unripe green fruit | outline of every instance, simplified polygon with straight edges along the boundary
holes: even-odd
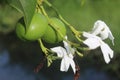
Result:
[[[66,35],[66,29],[64,23],[60,20],[56,18],[52,18],[51,17],[50,22],[52,22],[53,26],[54,25],[53,27],[49,25],[48,24],[48,28],[46,32],[43,36],[42,38],[45,42],[52,43],[57,43],[63,40],[64,35],[65,37]],[[57,32],[59,31],[63,36],[62,38],[61,35]],[[54,27],[57,29],[57,31],[53,28]]]
[[[33,17],[29,26],[29,28],[28,26],[25,30],[25,26],[22,22],[18,22],[16,26],[16,32],[19,38],[21,39],[22,38],[23,39],[30,40],[34,41],[32,40],[36,40],[42,37],[45,32],[47,28],[48,22],[46,18],[46,17],[39,13],[35,13]]]
[[[16,33],[17,35],[20,39],[25,41],[25,27],[19,22],[18,24],[17,22],[16,29]]]

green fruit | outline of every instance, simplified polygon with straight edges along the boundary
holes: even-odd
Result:
[[[31,41],[36,40],[42,37],[45,32],[47,28],[48,22],[46,18],[46,17],[39,13],[35,13],[31,21],[30,25],[25,28],[25,26],[21,21],[17,23],[16,30],[16,32],[19,38],[22,39],[31,40],[33,40]]]
[[[17,35],[20,39],[25,41],[25,28],[21,23],[17,23],[16,28],[16,33]]]
[[[66,29],[64,23],[60,20],[56,18],[52,18],[51,17],[50,22],[53,22],[51,23],[55,26],[51,27],[53,26],[48,25],[48,28],[46,32],[43,36],[42,39],[47,42],[50,43],[57,43],[63,40],[63,39],[59,33],[58,32],[59,30],[60,33],[64,36],[62,37],[66,36]],[[58,30],[58,31],[56,31],[54,28],[52,28],[54,27]]]

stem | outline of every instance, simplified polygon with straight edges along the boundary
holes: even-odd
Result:
[[[40,46],[45,55],[45,56],[47,60],[48,67],[51,65],[52,61],[52,59],[48,53],[50,51],[51,52],[53,51],[51,51],[44,46],[41,40],[42,39],[38,39],[38,40],[40,44]]]
[[[42,5],[38,5],[38,6],[43,14],[45,17],[46,15],[46,17],[49,21],[49,18],[45,10],[44,11],[44,7]]]
[[[76,47],[79,49],[85,51],[89,51],[90,49],[86,47]]]
[[[77,51],[75,52],[81,57],[83,57],[83,54]]]
[[[79,38],[81,36],[79,35],[75,35],[75,37],[76,37],[78,41],[82,42],[84,41]]]
[[[40,46],[42,50],[45,54],[47,57],[48,53],[47,48],[44,46],[41,40],[42,39],[38,39],[38,41],[40,44]]]
[[[43,0],[37,0],[37,2],[40,6],[42,4]]]

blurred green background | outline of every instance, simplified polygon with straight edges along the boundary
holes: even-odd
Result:
[[[120,56],[120,14],[120,0],[49,0],[59,11],[62,16],[71,24],[77,29],[81,31],[90,31],[92,28],[96,20],[102,20],[106,22],[106,23],[110,28],[115,38],[115,45],[113,46],[110,40],[106,40],[106,41],[111,47],[114,51],[115,56],[114,57],[109,65],[106,65],[99,49],[95,51],[91,51],[90,54],[88,54],[90,52],[84,52],[89,55],[85,55],[86,56],[81,59],[79,59],[81,68],[85,69],[92,66],[92,67],[99,68],[99,69],[107,72],[114,77],[117,77],[117,79],[112,79],[115,80],[120,79],[120,75],[119,77],[120,71],[119,65],[120,66],[119,60],[120,61],[119,55]],[[0,0],[0,45],[4,46],[10,53],[11,57],[11,62],[19,62],[32,65],[32,64],[37,65],[40,61],[41,52],[39,46],[40,45],[36,42],[24,42],[20,40],[16,37],[15,30],[15,25],[18,20],[21,16],[21,14],[15,10],[16,9],[10,7],[5,1],[6,0]],[[49,14],[54,14],[52,10],[49,10],[49,8],[46,8]],[[71,34],[70,30],[67,27],[68,31],[68,34]],[[74,41],[74,38],[70,37],[71,40]],[[0,47],[1,48],[0,50],[2,50],[2,48]],[[72,35],[67,35],[70,36]]]

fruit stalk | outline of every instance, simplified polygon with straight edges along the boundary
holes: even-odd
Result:
[[[42,50],[45,54],[45,56],[48,56],[48,50],[47,49],[43,44],[41,39],[38,39],[38,41],[40,44],[40,46]]]

